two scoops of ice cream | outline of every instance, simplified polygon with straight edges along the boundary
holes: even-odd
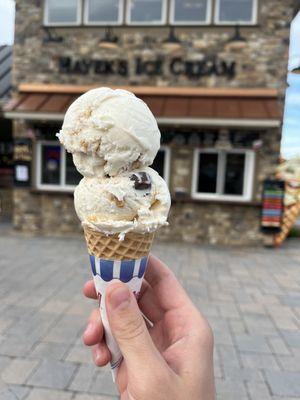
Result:
[[[73,160],[77,169],[84,177],[75,190],[74,197],[76,211],[84,226],[103,233],[107,235],[118,234],[121,241],[129,231],[142,234],[155,231],[160,225],[165,225],[170,206],[170,196],[166,183],[153,169],[149,168],[158,152],[160,144],[160,133],[155,119],[148,107],[144,102],[131,93],[124,90],[114,90],[107,88],[92,89],[80,97],[71,105],[66,114],[62,128],[58,136],[67,151],[73,154]]]
[[[140,290],[147,265],[148,256],[155,232],[161,226],[167,224],[167,218],[170,206],[170,195],[165,181],[150,167],[160,147],[160,133],[156,120],[145,103],[130,92],[105,88],[90,90],[76,100],[67,111],[61,131],[57,136],[68,152],[72,153],[74,164],[83,177],[73,194],[76,212],[82,223],[89,252],[96,291],[101,296],[100,307],[106,342],[111,352],[111,367],[114,380],[123,357],[111,332],[106,312],[105,291],[108,284],[115,279],[122,281],[137,295]]]

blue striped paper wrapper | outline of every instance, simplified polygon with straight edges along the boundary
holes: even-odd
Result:
[[[100,310],[105,333],[105,339],[112,356],[111,363],[111,367],[113,379],[115,382],[118,368],[122,361],[122,355],[118,346],[111,332],[108,321],[105,304],[105,290],[109,283],[114,280],[119,280],[126,284],[137,297],[141,289],[142,283],[146,270],[148,262],[148,256],[135,260],[109,260],[98,258],[93,255],[90,255],[90,260],[95,286],[97,293],[101,295],[100,306]]]

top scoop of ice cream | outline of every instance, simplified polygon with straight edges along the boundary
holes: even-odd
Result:
[[[169,191],[165,182],[156,172],[150,168],[144,168],[146,169],[123,173],[118,176],[109,178],[83,178],[75,190],[74,196],[76,212],[83,224],[88,226],[95,230],[110,234],[118,233],[122,237],[127,232],[131,231],[142,233],[155,231],[160,225],[165,225],[170,206],[170,196]]]
[[[147,105],[133,94],[124,90],[114,90],[107,88],[97,88],[89,91],[78,98],[69,108],[66,114],[62,128],[58,135],[59,139],[69,153],[73,153],[73,161],[78,171],[86,177],[116,176],[123,171],[131,170],[151,165],[160,146],[160,133],[156,120]]]

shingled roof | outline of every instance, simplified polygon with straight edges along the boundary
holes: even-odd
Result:
[[[133,87],[122,87],[131,91],[146,102],[161,125],[175,124],[180,125],[225,126],[277,127],[281,125],[282,112],[278,99],[278,91],[274,89],[245,89],[223,88],[170,88],[148,87]],[[19,118],[31,120],[51,120],[62,121],[69,105],[81,94],[92,88],[92,86],[80,86],[29,84],[24,84],[19,87],[19,93],[8,103],[4,109],[5,116],[12,119]]]

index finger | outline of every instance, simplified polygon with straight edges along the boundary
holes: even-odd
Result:
[[[150,284],[156,295],[159,301],[159,305],[166,311],[178,308],[187,305],[187,302],[192,304],[190,300],[185,291],[178,281],[174,274],[163,262],[153,255],[151,254],[149,257],[148,265],[145,276],[146,281]]]
[[[84,286],[83,291],[84,295],[88,298],[94,299],[98,299],[98,296],[96,292],[95,287],[93,280],[89,280],[91,281],[86,282]]]

